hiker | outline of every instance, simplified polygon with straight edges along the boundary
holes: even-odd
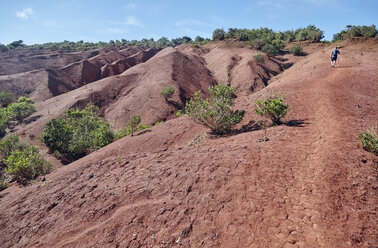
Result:
[[[340,52],[337,48],[337,46],[334,46],[336,47],[332,50],[331,55],[331,67],[335,67],[335,65],[337,58],[338,54],[340,54]]]

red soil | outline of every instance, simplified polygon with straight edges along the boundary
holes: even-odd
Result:
[[[341,43],[341,67],[330,68],[329,55],[331,47],[320,46],[305,57],[290,59],[289,61],[299,60],[292,67],[270,80],[267,87],[253,95],[245,92],[252,84],[240,85],[241,96],[237,98],[237,108],[247,110],[246,116],[235,134],[223,137],[201,136],[206,130],[185,117],[171,120],[131,137],[126,137],[46,176],[46,182],[38,181],[26,187],[14,185],[0,193],[0,244],[4,247],[378,247],[376,210],[377,200],[377,160],[374,155],[363,150],[356,137],[362,131],[377,125],[377,60],[378,46],[376,41]],[[193,78],[197,85],[179,85],[188,88],[187,92],[206,87],[207,69],[198,70],[203,63],[223,71],[215,78],[228,77],[223,61],[217,66],[209,51],[190,52],[189,48],[170,48],[162,51],[147,62],[133,67],[120,75],[91,83],[92,91],[110,93],[111,86],[122,98],[134,90],[136,95],[141,91],[155,93],[151,97],[156,98],[162,82],[178,85],[182,78]],[[268,128],[269,142],[257,142],[263,135],[263,130],[254,130],[253,123],[259,119],[253,112],[253,100],[269,92],[283,92],[291,108],[282,125]],[[53,100],[46,100],[39,113],[51,108],[59,111],[72,104],[64,102],[68,95],[64,94]],[[103,110],[108,119],[116,120],[117,105],[134,106],[125,99]],[[70,98],[87,99],[91,95],[88,85],[71,92]],[[248,68],[242,57],[233,68]],[[145,80],[146,84],[138,90],[139,83]],[[234,74],[230,82],[236,85]],[[32,128],[26,127],[28,133]],[[155,107],[160,109],[164,104]]]

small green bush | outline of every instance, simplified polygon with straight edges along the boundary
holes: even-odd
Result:
[[[303,54],[302,48],[301,45],[297,44],[295,45],[292,47],[291,47],[289,51],[291,51],[289,52],[296,56],[299,56]]]
[[[1,140],[0,143],[0,160],[2,161],[9,157],[11,153],[21,147],[19,139],[20,138],[16,135],[12,135]]]
[[[85,109],[81,110],[76,108],[67,110],[63,120],[62,118],[51,119],[46,125],[41,137],[43,141],[49,149],[52,154],[58,151],[61,156],[71,160],[79,158],[88,154],[93,151],[98,149],[114,141],[116,137],[114,132],[109,123],[108,123],[98,116],[98,108],[90,103]]]
[[[13,99],[13,94],[9,92],[1,91],[0,94],[0,105],[5,108],[6,107],[12,103]]]
[[[176,116],[180,117],[185,115],[186,114],[182,111],[184,110],[178,110],[178,113],[177,111]]]
[[[17,102],[12,104],[7,107],[9,118],[13,119],[13,118],[21,122],[27,117],[31,115],[32,113],[36,112],[36,108],[34,104],[35,103],[33,99],[28,98],[24,97],[20,97]]]
[[[72,139],[73,131],[71,126],[69,125],[67,120],[60,118],[54,118],[47,122],[44,131],[43,129],[42,140],[50,150],[51,151],[55,151],[64,152],[68,151],[69,144]]]
[[[7,167],[7,172],[15,177],[16,180],[20,182],[24,182],[27,180],[33,179],[38,176],[50,172],[51,168],[51,164],[44,160],[39,156],[39,150],[37,146],[27,145],[22,149],[13,151],[5,160],[4,162]]]
[[[253,57],[256,63],[259,64],[264,64],[265,62],[265,58],[260,54],[256,54],[258,55],[254,55]]]
[[[359,140],[361,141],[364,149],[375,154],[376,155],[378,155],[378,138],[375,129],[370,129],[368,130],[363,132],[359,134],[358,139]]]
[[[139,123],[136,127],[132,129],[129,123],[128,123],[125,128],[124,128],[120,130],[115,135],[115,136],[117,140],[124,137],[132,134],[133,133],[147,129],[153,127],[152,125],[145,125],[141,123]],[[159,125],[159,124],[163,122],[158,122],[154,124],[156,125],[154,126]]]
[[[272,45],[278,50],[282,50],[286,45],[284,41],[280,39],[276,39],[272,41]]]
[[[238,110],[234,111],[230,109],[234,104],[234,100],[235,96],[233,87],[220,84],[218,85],[209,87],[210,96],[207,100],[201,97],[201,92],[199,91],[195,93],[193,98],[191,98],[189,102],[186,103],[185,110],[185,114],[186,114],[195,121],[201,124],[210,128],[214,133],[218,134],[222,134],[230,132],[231,128],[235,125],[241,122],[244,116],[245,112],[244,110],[240,111]]]
[[[267,44],[263,46],[261,50],[262,51],[268,55],[268,56],[272,57],[278,55],[278,51],[275,46],[274,46],[270,44]]]
[[[166,101],[173,96],[174,92],[175,92],[175,88],[171,86],[169,86],[165,88],[161,91],[160,92],[160,96],[164,97],[164,98]]]
[[[133,136],[134,131],[137,126],[141,123],[141,119],[140,115],[133,115],[130,120],[128,125],[129,125],[131,132],[131,136]]]
[[[15,179],[20,182],[25,182],[28,180],[47,173],[52,169],[51,164],[46,161],[40,157],[39,152],[38,146],[34,146],[26,143],[20,142],[18,135],[14,135],[6,138],[0,141],[0,155],[1,167],[5,168],[5,172],[11,175]],[[3,174],[4,170],[1,170],[0,181],[0,185],[6,185],[5,178]]]
[[[7,129],[9,126],[9,118],[7,109],[1,108],[0,111],[0,136],[4,136],[6,133]]]
[[[3,181],[3,179],[0,179],[0,191],[4,190],[7,186],[7,182]]]
[[[265,99],[261,100],[256,100],[255,103],[258,106],[255,110],[256,113],[263,117],[265,117],[271,119],[273,123],[273,125],[280,124],[280,119],[282,118],[286,115],[289,108],[289,105],[283,103],[285,97],[281,94],[280,96],[276,96],[272,95]]]

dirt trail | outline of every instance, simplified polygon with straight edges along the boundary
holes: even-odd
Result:
[[[131,152],[128,146],[149,146],[156,136],[165,132],[180,133],[180,128],[196,130],[185,117],[169,121],[156,127],[148,134],[123,139],[47,176],[47,183],[44,187],[40,181],[26,188],[11,188],[2,193],[0,199],[0,243],[4,247],[242,247],[293,247],[300,248],[323,247],[377,247],[377,220],[376,216],[377,196],[377,161],[374,155],[363,150],[356,139],[358,133],[376,124],[378,108],[376,100],[377,84],[376,72],[377,68],[376,50],[364,53],[344,48],[341,68],[330,68],[327,50],[317,52],[298,62],[291,68],[274,78],[267,88],[257,93],[237,99],[237,108],[246,109],[247,113],[243,125],[258,119],[253,110],[253,99],[269,91],[285,93],[285,99],[292,106],[282,125],[268,128],[269,142],[257,142],[264,131],[251,129],[229,136],[206,139],[206,143],[193,147],[164,141],[170,137],[159,138],[161,149]],[[361,107],[356,107],[356,98]],[[362,59],[366,65],[359,65]]]

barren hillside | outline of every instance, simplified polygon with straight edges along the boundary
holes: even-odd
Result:
[[[260,67],[253,62],[254,51],[244,48],[228,48],[212,44],[198,49],[185,46],[164,49],[145,62],[134,66],[118,75],[107,77],[39,103],[38,120],[26,126],[20,133],[39,135],[48,118],[62,114],[66,108],[91,101],[100,106],[106,119],[120,127],[132,113],[139,113],[146,122],[153,123],[162,119],[170,119],[164,123],[133,136],[128,136],[46,176],[46,182],[39,180],[25,188],[15,184],[0,193],[0,246],[5,247],[377,247],[377,158],[371,153],[364,151],[356,137],[362,131],[377,125],[378,45],[377,40],[359,41],[342,42],[340,67],[331,68],[329,62],[330,45],[310,45],[304,49],[309,55],[301,57],[283,56],[267,61],[266,68]],[[186,117],[173,118],[174,113],[195,90],[204,90],[219,80],[234,85],[238,94],[236,107],[247,111],[245,118],[232,135],[217,137],[207,134],[208,130],[194,123]],[[268,92],[283,92],[291,108],[282,125],[268,128],[269,142],[258,142],[264,133],[254,125],[259,118],[254,112],[254,99]],[[170,104],[157,95],[161,89],[172,84],[178,91]],[[289,69],[282,71],[289,63],[294,63]]]

